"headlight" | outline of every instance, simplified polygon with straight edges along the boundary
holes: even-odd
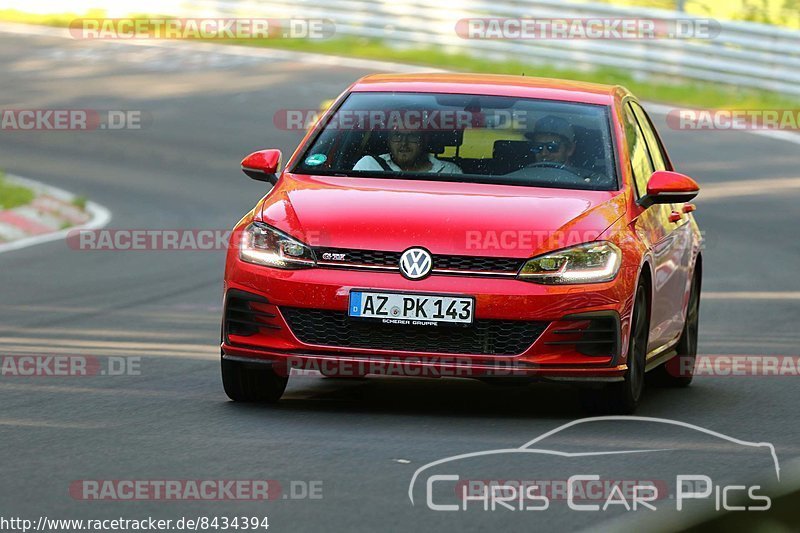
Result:
[[[611,242],[603,241],[597,241],[576,246],[553,252],[531,259],[522,268],[518,277],[522,280],[545,284],[569,284],[592,283],[609,281],[615,278],[619,270],[621,262],[621,250]]]
[[[242,261],[276,268],[287,269],[307,268],[315,266],[315,257],[312,249],[299,241],[263,223],[253,222],[243,231],[240,246],[239,256]]]

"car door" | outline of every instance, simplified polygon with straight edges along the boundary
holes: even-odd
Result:
[[[663,215],[667,217],[665,221],[668,245],[666,253],[670,256],[663,266],[665,300],[662,302],[669,317],[665,325],[663,337],[666,342],[678,336],[682,330],[684,318],[684,309],[689,287],[692,252],[692,233],[689,215],[683,212],[684,204],[668,204],[662,206]],[[657,135],[650,119],[642,107],[635,100],[630,103],[645,139],[648,151],[654,170],[671,170],[664,148]]]
[[[674,310],[669,300],[669,291],[674,288],[674,237],[671,224],[668,219],[672,206],[655,204],[644,210],[632,221],[634,231],[652,253],[654,260],[653,299],[651,303],[650,324],[650,336],[648,344],[648,352],[668,341]],[[646,140],[630,103],[623,105],[623,121],[627,143],[635,192],[637,199],[646,194],[647,183],[654,170],[652,161],[647,148]]]

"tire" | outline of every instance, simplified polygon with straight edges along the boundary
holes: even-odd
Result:
[[[622,382],[616,382],[599,389],[585,389],[581,391],[581,398],[583,406],[587,411],[597,414],[632,414],[639,404],[644,390],[645,365],[649,332],[649,310],[647,293],[644,285],[640,284],[637,288],[634,304],[628,348],[628,366]]]
[[[666,387],[686,387],[690,385],[693,379],[695,361],[697,355],[699,320],[700,281],[699,274],[695,274],[692,283],[687,310],[687,317],[676,349],[677,355],[665,363],[654,369],[649,373],[648,377],[654,385]]]
[[[288,382],[288,377],[279,376],[269,365],[254,364],[250,365],[239,361],[233,361],[222,358],[221,363],[221,370],[223,385],[225,392],[230,399],[237,402],[270,403],[275,403],[282,397]]]

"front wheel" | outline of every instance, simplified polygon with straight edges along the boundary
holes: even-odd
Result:
[[[611,384],[599,389],[587,389],[582,391],[582,403],[585,409],[593,413],[604,414],[633,414],[640,401],[643,393],[647,347],[649,335],[649,312],[647,296],[644,285],[640,284],[637,288],[632,318],[628,349],[628,368],[622,381]]]
[[[269,365],[249,364],[243,362],[229,360],[222,357],[221,364],[221,371],[224,391],[232,401],[243,402],[274,403],[278,401],[284,392],[288,382],[288,377],[279,376]]]

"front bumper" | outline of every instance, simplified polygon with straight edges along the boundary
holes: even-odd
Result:
[[[625,359],[635,272],[622,268],[615,280],[605,283],[567,286],[547,286],[511,279],[434,275],[419,281],[410,281],[395,273],[371,272],[316,268],[300,270],[278,270],[234,260],[228,262],[225,286],[226,291],[222,346],[222,356],[273,365],[280,372],[315,370],[327,375],[354,375],[381,374],[438,377],[449,376],[464,377],[515,376],[575,381],[612,381],[621,379],[626,369]],[[354,289],[370,289],[419,293],[472,295],[476,298],[475,320],[495,324],[522,323],[534,323],[542,325],[518,353],[509,354],[493,344],[486,350],[446,350],[447,345],[461,347],[463,343],[436,343],[436,336],[473,335],[457,328],[441,328],[441,333],[430,333],[428,344],[411,343],[412,349],[403,349],[403,335],[398,336],[397,349],[384,344],[377,348],[369,345],[369,330],[359,330],[363,335],[355,345],[337,341],[326,343],[309,342],[307,329],[298,333],[287,318],[292,312],[317,310],[340,318],[344,327],[349,327],[346,316],[350,293]],[[391,328],[396,326],[378,324],[376,328]],[[409,332],[409,341],[417,332]]]

